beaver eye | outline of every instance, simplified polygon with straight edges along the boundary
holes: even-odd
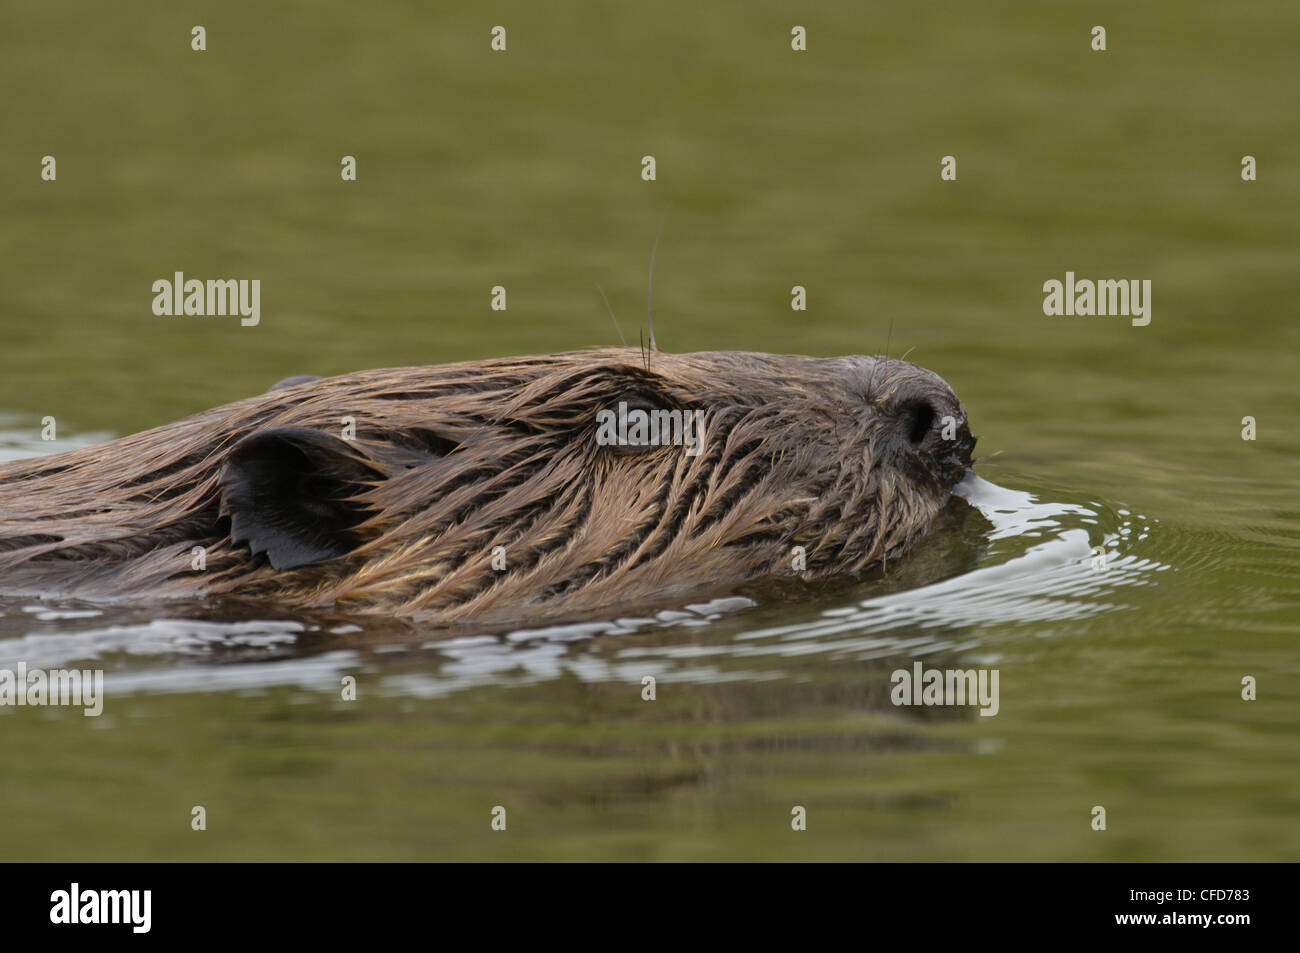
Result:
[[[602,446],[608,446],[617,452],[638,454],[647,452],[667,442],[662,431],[666,409],[651,399],[641,394],[628,394],[622,396],[597,412],[597,443]]]

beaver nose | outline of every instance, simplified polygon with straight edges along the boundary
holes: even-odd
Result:
[[[909,402],[901,407],[897,414],[901,427],[906,433],[908,441],[914,446],[920,446],[929,433],[934,421],[940,416],[932,402],[924,400],[915,400]]]
[[[876,406],[885,418],[885,426],[900,448],[907,448],[909,457],[935,473],[959,473],[972,464],[972,453],[976,440],[969,430],[965,414],[955,394],[943,379],[929,370],[900,362],[891,362],[888,384],[878,398]]]
[[[918,449],[943,428],[964,422],[964,417],[956,398],[940,380],[918,368],[918,373],[898,382],[884,401],[882,409],[889,419],[889,427],[897,437]]]

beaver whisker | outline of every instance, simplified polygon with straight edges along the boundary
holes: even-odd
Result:
[[[650,261],[648,282],[647,307],[649,334],[649,347],[650,351],[657,350],[653,326],[652,300],[653,290],[653,278],[656,254],[666,224],[667,212],[661,220],[660,227],[653,246]],[[646,368],[649,371],[648,357]]]
[[[626,341],[608,300],[601,286],[598,283],[596,286],[599,292],[619,336],[621,345],[626,347]]]

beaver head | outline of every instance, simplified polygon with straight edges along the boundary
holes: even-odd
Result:
[[[522,358],[361,372],[328,379],[304,379],[158,429],[88,449],[0,467],[0,589],[71,589],[79,593],[236,594],[294,605],[337,604],[451,618],[532,618],[649,601],[779,574],[818,577],[857,572],[906,552],[925,531],[970,463],[974,440],[955,394],[939,376],[904,361],[858,356],[826,359],[738,352],[671,354],[612,348]]]

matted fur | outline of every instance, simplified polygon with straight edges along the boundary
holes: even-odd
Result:
[[[973,441],[957,398],[937,375],[901,361],[860,357],[825,359],[740,352],[672,354],[611,348],[541,356],[359,372],[270,391],[162,427],[90,448],[0,465],[0,591],[88,596],[191,597],[235,594],[292,606],[328,605],[455,619],[528,619],[652,601],[775,575],[794,575],[792,547],[806,550],[806,578],[853,573],[904,554],[926,530],[969,463]],[[230,538],[230,516],[222,511],[221,478],[231,447],[251,434],[277,427],[304,427],[339,436],[345,417],[355,418],[355,440],[341,446],[376,474],[350,497],[366,509],[355,549],[334,559],[281,571]],[[697,457],[674,445],[636,453],[597,444],[597,413],[630,396],[647,398],[660,407],[703,411],[703,446]],[[958,421],[955,440],[939,434],[945,415]],[[204,571],[190,568],[194,547],[207,551]],[[506,570],[492,568],[492,551],[505,548]]]

